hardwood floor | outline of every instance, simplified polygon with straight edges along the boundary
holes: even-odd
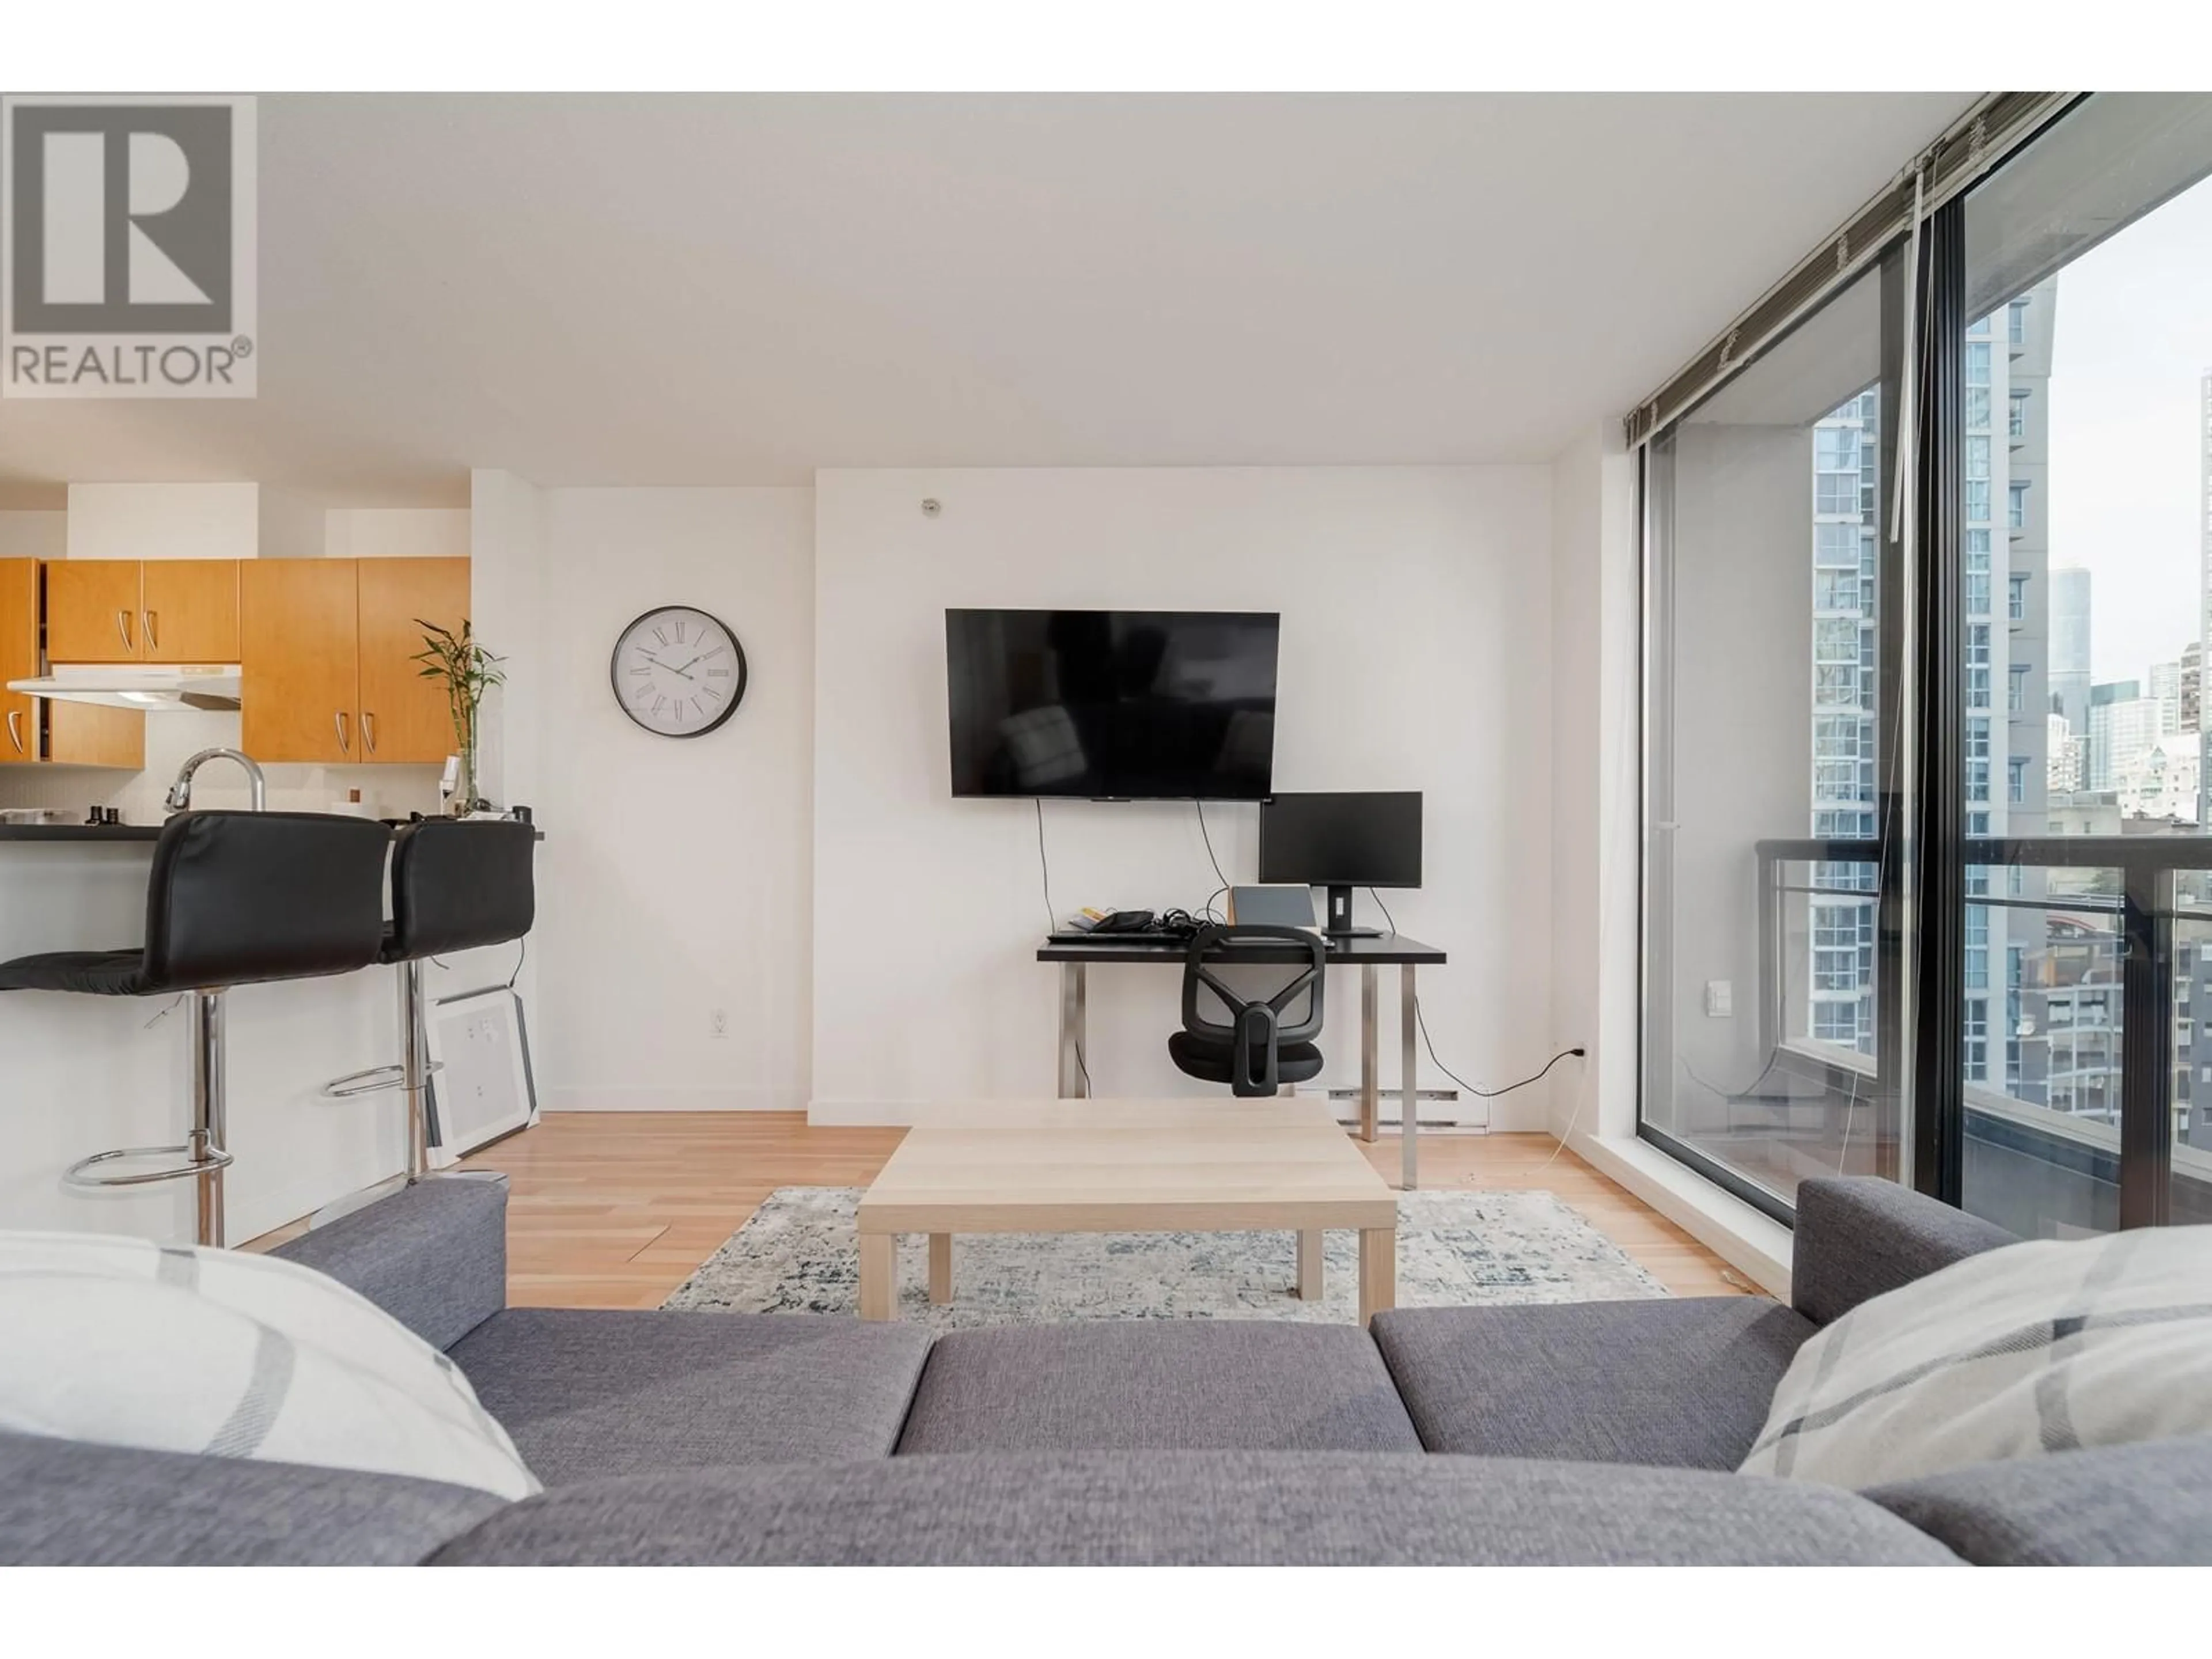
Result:
[[[513,1305],[655,1308],[781,1185],[866,1186],[900,1140],[902,1129],[810,1127],[799,1113],[642,1114],[550,1114],[539,1125],[466,1160],[464,1167],[501,1170],[510,1176],[509,1295]],[[1746,1282],[1695,1241],[1586,1164],[1543,1134],[1436,1135],[1424,1139],[1420,1158],[1425,1188],[1534,1188],[1553,1190],[1678,1295],[1741,1294]],[[1394,1136],[1364,1149],[1387,1178],[1395,1180],[1400,1149]]]

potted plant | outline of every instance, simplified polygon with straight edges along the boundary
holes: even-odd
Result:
[[[426,648],[410,659],[422,664],[421,677],[441,682],[447,693],[455,735],[460,775],[448,809],[456,817],[465,816],[477,805],[478,720],[482,699],[488,688],[502,684],[505,677],[496,665],[504,659],[474,641],[469,620],[463,619],[459,633],[417,617],[417,625],[422,629]]]

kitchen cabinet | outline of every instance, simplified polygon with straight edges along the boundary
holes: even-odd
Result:
[[[63,763],[141,769],[144,764],[143,714],[131,710],[38,699],[0,689],[0,764]],[[40,675],[40,562],[29,559],[0,559],[0,684]],[[61,566],[56,562],[44,567],[48,579]]]
[[[220,664],[237,661],[239,654],[239,560],[68,560],[52,562],[46,567],[46,647],[49,663],[81,664],[131,662]]]
[[[39,569],[36,559],[0,559],[0,688],[9,681],[36,677],[39,672]],[[0,689],[0,764],[33,763],[40,758],[36,699]]]
[[[49,663],[108,663],[139,661],[140,561],[63,560],[50,562],[46,568],[46,652]]]
[[[470,560],[436,559],[261,560],[245,562],[239,569],[242,747],[261,762],[333,763],[438,763],[453,750],[453,736],[447,699],[441,684],[422,678],[413,655],[424,648],[422,620],[459,630],[470,603]]]
[[[244,562],[240,573],[240,659],[241,669],[241,747],[259,762],[341,763],[362,759],[357,732],[358,673],[356,562],[349,560],[275,559]]]
[[[240,651],[239,593],[240,560],[148,560],[141,566],[140,639],[143,662],[173,664],[227,664],[238,662]]]
[[[470,611],[470,562],[466,557],[366,559],[358,561],[359,696],[364,758],[375,762],[439,763],[454,750],[455,738],[448,698],[442,681],[425,679],[413,657],[425,648],[423,621],[459,632]]]

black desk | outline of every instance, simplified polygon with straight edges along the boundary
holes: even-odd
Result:
[[[1376,1139],[1379,1109],[1377,968],[1399,966],[1401,1040],[1402,1187],[1408,1191],[1417,1188],[1418,1068],[1415,974],[1419,965],[1440,966],[1448,961],[1444,951],[1401,934],[1329,939],[1328,964],[1358,967],[1361,975],[1361,1071],[1359,1136],[1368,1142]],[[1036,959],[1061,965],[1058,1094],[1062,1098],[1083,1098],[1089,1093],[1078,1048],[1085,1037],[1088,967],[1093,964],[1182,965],[1188,952],[1182,945],[1116,944],[1100,939],[1042,945]],[[1258,964],[1293,963],[1307,959],[1288,949],[1255,945],[1238,947],[1237,958]]]

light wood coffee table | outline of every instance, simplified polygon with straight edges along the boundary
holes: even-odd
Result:
[[[899,1234],[928,1234],[930,1300],[951,1301],[951,1240],[956,1234],[1284,1230],[1297,1234],[1297,1294],[1307,1299],[1322,1295],[1322,1231],[1345,1228],[1359,1231],[1359,1323],[1395,1305],[1396,1196],[1319,1101],[1234,1099],[975,1104],[911,1129],[865,1195],[858,1210],[860,1316],[871,1320],[894,1318],[896,1243]]]

